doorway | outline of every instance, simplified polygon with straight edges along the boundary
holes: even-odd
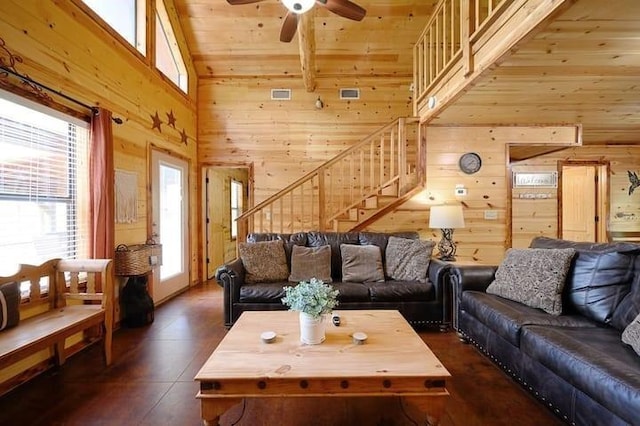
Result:
[[[237,243],[234,233],[235,225],[234,218],[242,214],[250,204],[250,196],[251,168],[245,165],[233,166],[207,166],[203,168],[204,208],[204,249],[205,253],[203,266],[207,279],[213,279],[218,267],[236,257]],[[233,197],[235,189],[237,195],[237,188],[241,188],[240,200]]]
[[[160,267],[160,279],[154,283],[152,296],[155,304],[164,300],[188,287],[189,283],[189,235],[188,228],[189,206],[188,165],[187,161],[157,150],[152,150],[151,157],[152,215],[152,235],[156,242],[162,244],[162,254],[163,261]]]
[[[560,185],[558,221],[559,237],[563,239],[574,241],[601,242],[607,241],[608,197],[609,164],[605,162],[576,162],[560,161],[559,165],[560,177]]]

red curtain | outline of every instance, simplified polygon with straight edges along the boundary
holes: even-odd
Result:
[[[91,142],[89,163],[90,210],[91,223],[90,230],[90,251],[92,258],[113,258],[114,248],[114,184],[114,161],[113,154],[112,117],[111,112],[102,108],[97,108],[94,112],[91,124]]]

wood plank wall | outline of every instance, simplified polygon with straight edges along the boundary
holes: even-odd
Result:
[[[317,90],[313,93],[306,92],[301,78],[201,79],[198,97],[199,129],[198,159],[201,163],[224,162],[245,162],[254,164],[255,200],[257,204],[347,148],[399,117],[411,115],[412,105],[410,88],[411,78],[408,71],[405,77],[389,77],[317,78]],[[289,101],[272,101],[270,89],[291,88],[293,98]],[[360,88],[360,100],[339,100],[339,88]],[[322,100],[325,108],[316,110],[315,103],[319,96]]]
[[[115,168],[138,174],[138,219],[130,224],[116,224],[115,244],[132,244],[146,241],[149,235],[148,228],[149,146],[182,156],[191,162],[190,182],[191,204],[196,204],[196,120],[195,99],[197,79],[189,56],[185,58],[189,68],[189,96],[185,96],[143,57],[117,39],[73,1],[45,2],[34,0],[15,1],[7,0],[0,3],[0,36],[10,54],[20,56],[23,62],[16,65],[17,71],[87,104],[105,107],[125,122],[121,125],[113,124]],[[152,128],[152,117],[156,112],[165,125],[161,125],[161,132]],[[198,242],[196,238],[191,245],[192,260],[195,267]],[[175,128],[166,125],[170,111],[175,117]],[[191,223],[195,230],[197,210],[192,208]],[[167,8],[169,13],[176,13],[170,0]],[[181,130],[188,136],[186,144],[182,143]],[[176,36],[182,43],[184,38],[179,31]],[[195,281],[198,277],[194,275],[191,279]]]
[[[424,190],[394,212],[376,222],[368,230],[386,232],[397,230],[417,230],[422,238],[440,241],[440,230],[432,230],[428,228],[430,206],[441,204],[462,204],[466,228],[454,230],[454,240],[458,243],[457,257],[460,262],[475,262],[485,264],[499,264],[507,247],[510,228],[508,197],[508,144],[527,144],[544,143],[550,145],[576,145],[576,126],[553,126],[525,127],[511,126],[507,127],[427,127],[426,132],[427,143],[426,154],[426,185]],[[477,173],[468,175],[461,171],[458,164],[460,156],[467,152],[477,152],[482,159],[482,167]],[[462,185],[467,191],[467,196],[455,196],[456,185]],[[497,215],[497,219],[485,219],[485,213]]]
[[[613,231],[631,231],[636,232],[640,230],[640,189],[637,188],[629,195],[630,182],[628,171],[640,174],[640,148],[636,146],[606,145],[590,145],[581,147],[576,147],[513,163],[511,167],[512,171],[558,171],[558,161],[608,161],[610,166],[609,187],[609,217],[604,219],[607,223],[607,228]],[[558,209],[557,190],[552,188],[539,189],[535,191],[549,193],[552,198],[546,199],[521,199],[518,194],[522,191],[516,188],[512,192],[513,206],[513,247],[526,247],[534,236],[558,237]]]

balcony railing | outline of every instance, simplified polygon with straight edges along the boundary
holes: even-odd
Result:
[[[464,74],[468,75],[473,69],[472,45],[492,23],[503,13],[514,0],[442,0],[436,7],[432,16],[425,28],[414,48],[414,78],[416,94],[416,102],[420,102],[430,90],[451,68],[455,64],[464,61]]]

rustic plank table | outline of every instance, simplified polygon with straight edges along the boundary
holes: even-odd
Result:
[[[442,416],[448,395],[445,385],[450,374],[397,310],[348,310],[339,312],[342,324],[337,327],[328,322],[325,342],[318,345],[304,345],[299,340],[298,313],[292,311],[244,312],[194,378],[201,383],[197,397],[201,402],[201,413],[205,424],[218,424],[221,415],[244,398],[279,397],[399,397],[407,412],[418,417],[419,424],[437,424]],[[263,343],[259,335],[266,330],[276,331],[277,337],[273,343]],[[351,335],[358,331],[366,333],[368,338],[364,344],[354,344]]]

